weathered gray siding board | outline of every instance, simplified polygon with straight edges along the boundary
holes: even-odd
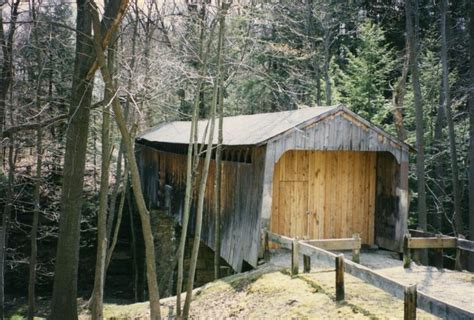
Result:
[[[397,194],[397,189],[400,184],[400,169],[394,157],[388,153],[380,153],[377,155],[376,186],[376,202],[375,206],[376,210],[375,221],[375,238],[378,245],[388,249],[398,251],[399,247],[400,231],[400,226],[401,216],[399,208],[399,197]]]
[[[252,151],[252,163],[223,161],[222,220],[222,242],[221,255],[236,271],[241,269],[243,259],[255,267],[257,263],[260,227],[259,222],[260,195],[262,191],[263,177],[261,170],[263,166],[263,146]],[[183,212],[186,169],[186,155],[176,154],[163,152],[141,144],[137,148],[137,158],[147,201],[151,208],[161,204],[159,197],[163,194],[164,183],[172,186],[174,195],[172,203],[171,213],[176,215],[177,219],[181,221]],[[214,180],[215,164],[212,160],[205,201],[203,220],[202,241],[213,250],[215,246],[214,241],[215,220],[213,216]],[[192,216],[190,220],[190,231],[194,231],[194,206]],[[161,183],[157,183],[157,177],[160,177]]]

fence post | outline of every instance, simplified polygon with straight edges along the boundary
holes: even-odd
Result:
[[[457,246],[456,248],[455,261],[455,265],[454,269],[458,271],[462,271],[463,270],[462,261],[462,255],[461,248],[460,250]]]
[[[417,297],[417,288],[416,284],[406,287],[405,286],[404,297],[404,320],[414,320],[416,319]]]
[[[463,257],[462,252],[458,245],[457,240],[456,241],[456,247],[455,266],[455,270],[460,271],[462,271],[463,267],[462,263],[462,259]],[[458,239],[465,239],[465,237],[463,235],[459,234],[458,237]]]
[[[444,268],[443,267],[443,248],[435,248],[433,251],[434,254],[433,261],[434,266],[440,269]],[[440,234],[436,234],[436,238],[439,239],[443,238],[442,237],[442,235]]]
[[[410,235],[409,234],[405,234],[403,241],[403,267],[406,268],[410,268],[411,262],[411,253],[408,242],[409,242]]]
[[[298,238],[293,238],[292,247],[292,255],[291,270],[291,274],[293,275],[297,275],[299,271],[299,247]]]
[[[361,239],[358,233],[354,233],[356,234],[353,234],[353,238],[356,243],[357,248],[353,248],[352,255],[352,261],[358,263],[360,263],[360,253],[361,243]]]
[[[341,254],[336,257],[335,261],[336,273],[336,301],[343,301],[344,299],[345,294],[344,285],[344,256],[345,255]]]
[[[264,250],[263,257],[265,262],[268,262],[270,259],[269,242],[268,237],[268,231],[266,230],[264,230],[263,239],[264,246]]]
[[[311,269],[311,257],[306,255],[303,255],[303,272],[305,273],[309,273]]]

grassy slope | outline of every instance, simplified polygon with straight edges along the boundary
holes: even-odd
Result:
[[[229,318],[258,319],[294,318],[311,319],[399,319],[403,318],[403,302],[376,288],[346,274],[346,301],[342,303],[335,303],[334,298],[334,273],[331,269],[301,275],[297,277],[291,277],[286,270],[269,265],[251,272],[239,274],[216,281],[196,290],[191,309],[192,318],[206,319]],[[122,305],[106,304],[105,309],[105,317],[115,319],[146,319],[148,314],[148,303],[138,303],[130,305]],[[162,316],[174,316],[175,297],[162,300]],[[435,319],[435,317],[418,310],[418,319]],[[88,315],[83,312],[81,319],[88,319]]]

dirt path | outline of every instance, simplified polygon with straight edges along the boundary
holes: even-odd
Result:
[[[362,252],[360,258],[362,264],[396,281],[406,285],[417,284],[419,290],[424,292],[432,296],[467,310],[474,312],[474,274],[469,272],[461,272],[443,269],[439,270],[434,267],[429,267],[417,265],[413,263],[411,269],[404,269],[402,265],[402,261],[398,260],[396,254],[387,251],[380,250],[369,252]],[[290,255],[288,251],[282,250],[275,250],[271,258],[271,262],[278,266],[289,267],[290,263]],[[317,259],[312,259],[312,273],[327,269],[330,267],[325,264],[318,264]],[[347,259],[351,259],[351,254],[346,252],[345,255]],[[346,288],[350,291],[350,284],[346,284]],[[300,266],[302,266],[301,260]]]

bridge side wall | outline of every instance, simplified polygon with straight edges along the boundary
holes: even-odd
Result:
[[[226,149],[227,158],[234,159],[240,158],[241,161],[222,161],[222,186],[221,195],[222,201],[221,224],[221,257],[225,260],[237,271],[242,270],[243,260],[255,267],[257,265],[258,249],[260,242],[260,228],[259,211],[261,207],[261,197],[263,185],[263,177],[264,147],[252,147],[254,148]],[[144,192],[149,208],[169,206],[171,214],[181,221],[183,216],[186,181],[186,155],[161,151],[149,146],[137,144],[136,153]],[[214,250],[215,246],[214,238],[215,222],[213,210],[214,198],[215,160],[211,162],[204,203],[202,241],[209,247]],[[193,233],[195,222],[195,215],[197,192],[194,193],[189,232]],[[242,153],[246,153],[245,161],[242,161]],[[199,173],[204,161],[200,161]],[[171,195],[167,199],[166,194]]]

